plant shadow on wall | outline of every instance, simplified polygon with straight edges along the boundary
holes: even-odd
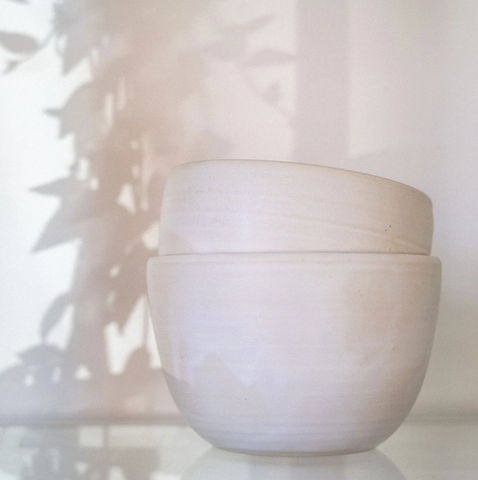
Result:
[[[0,45],[12,54],[4,73],[15,75],[21,65],[44,48],[56,48],[65,77],[80,65],[88,64],[90,79],[77,87],[61,107],[48,107],[45,113],[59,124],[60,138],[72,138],[74,156],[68,175],[32,189],[34,194],[52,196],[59,201],[59,207],[45,227],[32,250],[36,253],[74,240],[79,246],[70,288],[53,300],[41,319],[39,329],[41,342],[18,354],[19,361],[0,373],[0,420],[21,422],[80,419],[155,418],[161,421],[177,421],[178,417],[168,393],[161,370],[152,367],[149,316],[146,302],[145,266],[147,259],[156,253],[156,227],[165,177],[170,168],[182,161],[211,155],[226,158],[233,147],[232,141],[215,133],[205,119],[199,132],[186,139],[180,109],[201,96],[202,80],[207,74],[208,62],[232,62],[236,64],[253,94],[283,115],[277,104],[280,94],[278,85],[273,83],[264,92],[256,89],[246,70],[291,62],[291,54],[266,48],[248,56],[247,47],[248,36],[262,29],[274,19],[271,14],[244,24],[221,24],[213,10],[218,0],[198,0],[181,2],[108,0],[62,0],[55,3],[51,32],[41,41],[21,32],[0,32]],[[111,373],[107,332],[113,324],[121,336],[133,318],[142,333],[142,343],[129,355],[122,373]],[[188,50],[177,48],[178,39],[199,18],[205,19],[218,38],[208,45],[188,45]],[[56,329],[66,321],[71,321],[71,331],[64,349],[50,340]],[[28,0],[11,0],[28,9]]]
[[[184,81],[180,57],[156,76],[173,39],[204,7],[204,2],[196,2],[179,14],[170,3],[153,1],[64,0],[55,4],[52,31],[42,43],[23,33],[0,32],[0,43],[16,57],[7,64],[6,73],[11,73],[43,47],[54,45],[66,76],[82,62],[88,62],[91,79],[77,87],[62,107],[49,109],[45,112],[59,123],[60,138],[69,136],[73,139],[74,159],[67,176],[33,188],[35,194],[52,196],[59,200],[59,207],[45,227],[33,249],[36,253],[76,239],[79,249],[70,289],[54,299],[40,321],[41,342],[18,355],[19,363],[0,373],[0,412],[14,409],[19,420],[91,418],[159,416],[161,394],[168,395],[160,369],[151,367],[149,319],[145,297],[145,266],[147,259],[155,254],[155,231],[164,181],[164,173],[175,164],[180,132],[179,118],[176,113],[181,103],[196,92],[200,64]],[[135,312],[136,321],[140,309],[144,310],[142,323],[142,344],[130,354],[123,371],[118,374],[111,374],[106,333],[109,325],[115,324],[120,336]],[[50,334],[71,315],[71,334],[64,351],[49,340]]]

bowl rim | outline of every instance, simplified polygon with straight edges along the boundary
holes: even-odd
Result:
[[[438,257],[420,254],[404,254],[373,252],[260,252],[241,252],[237,253],[177,254],[150,257],[147,263],[148,268],[161,264],[182,264],[186,263],[195,264],[249,264],[273,263],[318,264],[336,264],[340,263],[353,265],[366,264],[398,265],[414,264],[437,265],[441,266],[441,261]]]
[[[170,176],[175,172],[184,169],[192,168],[202,164],[211,163],[223,164],[250,165],[254,163],[263,165],[270,164],[279,165],[296,169],[304,169],[319,170],[331,174],[354,177],[359,178],[377,183],[389,183],[404,189],[408,189],[424,199],[431,205],[433,204],[431,198],[424,192],[414,187],[398,181],[376,175],[371,174],[358,171],[328,166],[309,163],[262,159],[202,159],[179,164],[171,169],[168,176]]]

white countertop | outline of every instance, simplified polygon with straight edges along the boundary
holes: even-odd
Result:
[[[132,480],[312,480],[478,480],[478,418],[461,418],[453,420],[424,420],[410,419],[388,440],[375,450],[361,454],[331,457],[287,458],[250,456],[225,452],[213,448],[188,427],[183,425],[87,425],[65,426],[3,426],[0,431],[0,480],[55,480],[59,479]]]

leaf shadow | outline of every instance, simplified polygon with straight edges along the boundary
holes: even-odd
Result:
[[[198,93],[202,64],[201,56],[193,51],[182,54],[166,68],[160,54],[210,3],[206,0],[188,2],[178,13],[178,7],[154,0],[118,1],[60,0],[53,6],[51,30],[44,41],[22,32],[0,32],[0,46],[13,56],[6,64],[10,74],[43,47],[54,44],[65,78],[81,64],[86,64],[91,72],[90,78],[76,87],[62,105],[51,105],[44,111],[58,126],[58,137],[72,139],[74,158],[67,174],[32,189],[32,195],[50,196],[57,200],[58,206],[33,246],[34,254],[72,242],[79,247],[70,285],[54,299],[39,320],[39,342],[17,354],[17,361],[0,372],[0,422],[32,422],[82,420],[153,419],[166,423],[183,422],[167,390],[162,370],[154,365],[151,327],[146,301],[145,266],[148,258],[156,254],[156,246],[144,239],[158,220],[166,172],[178,162],[182,124],[176,115],[182,104]],[[125,353],[122,370],[112,373],[111,344],[107,329],[112,326],[122,339],[128,330],[138,332],[141,339]],[[63,349],[52,341],[52,335],[68,323],[70,331]],[[189,73],[185,82],[185,67]]]
[[[162,369],[153,366],[150,320],[146,302],[145,266],[149,257],[156,255],[156,246],[146,239],[157,223],[167,172],[185,158],[202,159],[212,151],[225,159],[235,146],[231,139],[217,132],[208,122],[186,142],[181,108],[200,96],[211,61],[232,61],[244,77],[245,84],[258,99],[276,110],[282,97],[280,84],[273,82],[263,91],[256,87],[249,71],[295,62],[293,55],[269,47],[250,54],[250,38],[274,21],[274,15],[264,15],[239,25],[212,19],[211,9],[222,0],[188,0],[181,2],[86,0],[59,0],[53,5],[51,31],[41,40],[22,32],[0,32],[0,45],[13,56],[7,62],[8,73],[13,74],[30,58],[46,47],[54,48],[61,62],[61,72],[66,78],[81,65],[89,67],[90,77],[76,87],[62,104],[46,106],[45,115],[58,124],[58,139],[71,139],[74,157],[66,175],[31,189],[32,195],[53,197],[59,204],[31,249],[34,255],[73,242],[78,249],[70,285],[51,301],[46,311],[39,315],[38,343],[18,354],[17,362],[0,371],[0,421],[15,422],[131,420],[154,419],[163,423],[183,422],[168,391]],[[206,47],[192,43],[171,53],[180,36],[200,18],[205,18],[219,40]],[[112,373],[111,327],[119,338],[131,330],[131,323],[141,339],[129,352],[120,373]],[[65,345],[61,348],[51,340],[67,323],[70,329]]]

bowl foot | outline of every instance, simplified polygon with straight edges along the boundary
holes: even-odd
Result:
[[[263,451],[255,450],[235,449],[227,448],[215,445],[216,448],[227,451],[240,454],[264,456],[281,457],[305,457],[328,456],[346,455],[366,452],[374,449],[375,447],[360,448],[344,450],[322,451],[307,451],[303,452],[299,451]]]

